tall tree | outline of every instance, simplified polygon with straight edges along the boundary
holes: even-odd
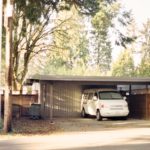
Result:
[[[50,56],[46,66],[50,66],[44,69],[44,73],[51,74],[69,74],[69,73],[73,74],[77,74],[81,71],[86,68],[87,63],[88,59],[88,41],[86,37],[86,33],[84,31],[84,25],[83,18],[82,18],[74,7],[72,7],[70,12],[65,11],[61,12],[56,20],[55,24],[57,24],[61,17],[62,22],[63,21],[67,19],[65,18],[68,18],[66,22],[61,26],[59,28],[53,35],[52,40],[53,38],[53,44],[55,45],[53,48],[53,52],[50,53]]]
[[[108,3],[104,0],[99,0],[99,11],[92,17],[93,33],[93,41],[92,39],[93,45],[91,46],[93,46],[95,58],[95,62],[99,67],[101,74],[106,75],[108,70],[110,69],[111,60],[112,46],[112,38],[109,37],[112,36],[113,36],[113,40],[115,39],[117,45],[120,45],[125,47],[126,43],[133,41],[131,39],[131,38],[122,33],[116,26],[116,25],[120,24],[126,28],[129,23],[130,17],[130,13],[126,11],[122,11],[123,8],[122,8],[121,4],[117,1],[113,0]],[[115,32],[115,34],[112,33]],[[111,30],[111,35],[110,33]]]
[[[140,37],[141,41],[140,39],[141,49],[141,64],[139,66],[138,71],[138,75],[141,76],[150,76],[150,20],[146,20],[148,21],[143,25],[143,29],[140,33]]]
[[[48,39],[52,32],[54,32],[54,28],[47,27],[50,22],[52,10],[51,6],[45,6],[43,12],[43,17],[38,20],[36,20],[37,22],[36,24],[34,21],[35,18],[29,18],[32,20],[29,20],[23,12],[16,5],[14,21],[14,48],[13,67],[13,84],[14,90],[18,90],[21,89],[28,70],[29,63],[32,58],[33,57],[37,54],[46,49],[49,44],[46,44],[49,42]],[[33,21],[32,23],[29,21]],[[30,13],[33,11],[29,10],[31,11]],[[30,15],[33,17],[31,14]]]
[[[135,70],[134,63],[132,55],[131,50],[125,50],[119,55],[118,60],[115,60],[117,61],[113,63],[112,70],[112,76],[126,76],[130,77],[135,75]]]
[[[34,2],[36,1],[28,0],[29,1],[24,0],[20,1],[21,0],[15,0],[15,5],[14,26],[14,47],[13,68],[13,85],[14,89],[21,89],[26,76],[28,71],[29,64],[31,60],[35,55],[47,49],[53,49],[54,45],[50,48],[48,43],[52,43],[50,41],[50,34],[52,34],[57,30],[56,26],[52,28],[51,28],[50,24],[52,20],[50,16],[53,16],[53,13],[57,14],[57,13],[62,11],[64,10],[68,10],[68,11],[73,7],[75,7],[80,13],[85,14],[94,14],[97,10],[97,0],[84,0],[86,1],[78,0],[70,0],[72,1],[65,0],[59,1],[61,0],[41,0]],[[58,27],[66,21],[62,21],[59,25],[57,24]]]

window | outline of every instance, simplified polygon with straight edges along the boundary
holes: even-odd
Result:
[[[100,99],[122,99],[122,97],[120,93],[111,91],[106,91],[108,92],[104,91],[106,92],[99,92]]]

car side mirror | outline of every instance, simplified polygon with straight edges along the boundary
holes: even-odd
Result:
[[[97,101],[97,96],[94,96],[93,99],[95,101]]]

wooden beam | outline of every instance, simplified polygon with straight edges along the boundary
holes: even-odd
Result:
[[[50,122],[53,123],[53,84],[50,84]]]

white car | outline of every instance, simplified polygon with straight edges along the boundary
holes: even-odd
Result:
[[[81,104],[81,115],[82,117],[86,117],[88,115],[94,115],[99,122],[100,119],[101,121],[103,117],[120,117],[126,120],[129,113],[128,103],[126,102],[125,98],[122,97],[120,93],[114,90],[110,89],[88,89],[83,92]]]

